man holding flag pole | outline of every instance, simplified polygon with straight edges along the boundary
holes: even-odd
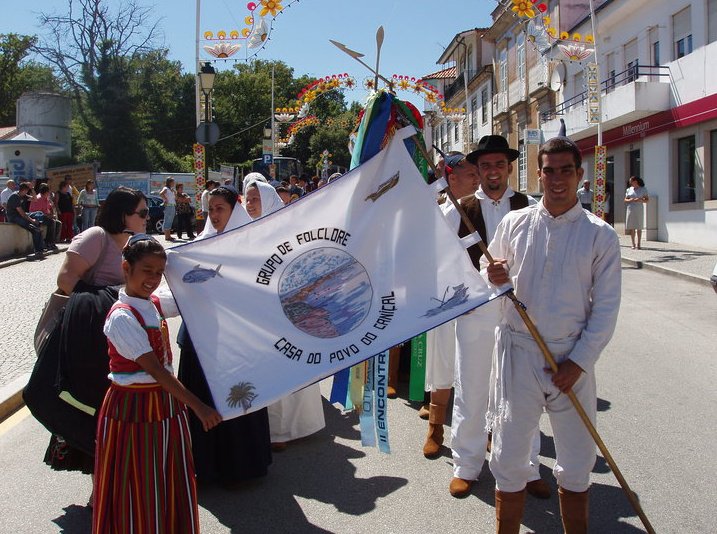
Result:
[[[509,213],[499,225],[488,252],[495,259],[487,268],[489,279],[495,286],[512,283],[517,298],[525,304],[557,362],[557,371],[546,370],[544,355],[517,310],[506,302],[497,335],[493,366],[493,386],[487,419],[493,430],[493,448],[489,466],[496,480],[496,509],[497,533],[519,533],[523,511],[526,483],[530,474],[526,467],[531,447],[530,439],[536,431],[543,408],[547,410],[555,436],[556,462],[553,472],[558,482],[561,514],[565,531],[569,534],[587,533],[589,476],[595,461],[595,442],[572,405],[570,397],[574,393],[594,426],[596,411],[596,386],[594,365],[613,334],[620,304],[621,271],[619,242],[615,231],[602,220],[582,209],[575,194],[583,174],[580,150],[567,137],[557,137],[544,144],[538,153],[539,175],[545,194],[536,206]]]

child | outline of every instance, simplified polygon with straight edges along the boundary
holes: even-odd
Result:
[[[205,431],[217,425],[221,420],[219,413],[202,402],[176,379],[172,371],[172,358],[167,327],[162,308],[171,315],[179,315],[176,306],[170,298],[160,304],[153,292],[160,285],[166,262],[166,255],[162,246],[150,236],[138,234],[129,239],[123,251],[122,267],[127,285],[119,293],[119,299],[109,312],[103,329],[108,340],[111,384],[99,413],[95,462],[93,533],[136,532],[170,533],[199,531],[198,510],[194,467],[192,459],[187,405],[195,412]]]

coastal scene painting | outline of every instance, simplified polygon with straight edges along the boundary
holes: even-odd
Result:
[[[372,301],[373,291],[367,271],[355,258],[343,250],[330,247],[323,247],[306,252],[291,262],[283,272],[279,284],[279,296],[284,313],[291,323],[303,332],[318,338],[332,338],[342,336],[357,328],[369,313]]]

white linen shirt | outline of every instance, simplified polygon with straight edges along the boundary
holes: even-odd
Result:
[[[128,360],[135,361],[139,356],[153,351],[146,331],[140,324],[130,310],[123,309],[115,309],[107,318],[103,329],[104,333],[120,354]],[[139,312],[148,327],[159,328],[161,319],[160,314],[152,301],[145,299],[128,296],[123,287],[119,292],[119,297],[118,301],[129,305]],[[155,379],[148,373],[143,371],[132,373],[109,373],[108,378],[114,382],[121,385],[155,383]],[[165,318],[179,316],[179,311],[170,292],[158,292],[161,307]],[[165,362],[165,368],[172,374],[174,369],[171,364]]]
[[[553,218],[541,201],[536,205],[509,213],[499,225],[489,250],[493,257],[507,260],[510,276],[517,298],[526,305],[528,314],[545,340],[549,342],[575,341],[568,357],[587,372],[591,371],[601,352],[612,337],[618,316],[621,294],[621,258],[618,237],[615,231],[601,219],[583,209],[579,203],[562,215]],[[511,301],[503,299],[503,322],[514,331],[531,335]]]
[[[486,237],[489,244],[492,240],[498,225],[503,218],[510,210],[510,198],[516,194],[509,186],[500,199],[495,201],[486,195],[481,186],[474,194],[476,198],[480,201],[481,209],[486,229]],[[457,233],[460,226],[460,216],[458,212],[452,204],[448,202],[449,206],[444,209],[444,213],[451,227]],[[528,195],[528,201],[529,205],[533,205],[538,202],[532,197]]]

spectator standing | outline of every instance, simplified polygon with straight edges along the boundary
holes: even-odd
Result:
[[[201,195],[200,201],[201,207],[202,217],[206,222],[208,215],[209,207],[209,194],[214,188],[218,186],[218,183],[212,180],[208,180],[206,183],[205,188]]]
[[[85,187],[80,193],[78,197],[78,204],[82,211],[82,232],[95,225],[97,211],[99,204],[96,191],[94,188],[94,181],[88,180],[85,185]]]
[[[191,240],[195,239],[192,229],[192,216],[194,212],[189,195],[184,192],[183,184],[179,183],[176,187],[176,202],[177,232],[177,238],[181,239],[184,231],[186,231],[187,237]]]
[[[7,202],[7,216],[8,222],[16,224],[30,232],[32,236],[34,255],[29,259],[42,259],[44,246],[45,246],[40,227],[33,218],[30,217],[22,205],[31,190],[29,183],[20,183],[18,190],[10,195]]]
[[[295,175],[291,175],[289,178],[289,191],[291,196],[297,195],[297,197],[303,196],[304,190],[299,186],[298,181],[298,177]]]
[[[626,209],[626,217],[625,228],[630,234],[633,249],[641,249],[641,242],[644,217],[644,204],[649,201],[649,194],[642,179],[638,177],[632,176],[629,181],[630,185],[626,191],[625,197]],[[635,239],[637,234],[637,244]]]
[[[81,223],[81,206],[78,204],[80,191],[75,187],[73,183],[73,179],[71,175],[66,175],[64,181],[68,183],[70,188],[70,192],[72,196],[74,210],[75,212],[73,226],[73,231],[75,235],[79,233],[81,229],[80,227]]]
[[[588,211],[592,212],[593,191],[590,187],[590,180],[584,180],[581,188],[577,192],[578,201],[580,202],[582,207]]]
[[[60,237],[60,242],[69,243],[74,236],[73,226],[74,218],[74,208],[69,185],[67,182],[62,182],[56,196],[57,200],[57,206],[62,227]]]
[[[47,227],[45,242],[46,248],[50,250],[58,250],[55,244],[59,236],[61,225],[55,214],[55,208],[50,199],[50,187],[45,183],[39,184],[39,192],[30,202],[29,209],[31,218],[35,219],[38,223]]]
[[[175,240],[171,237],[171,232],[176,212],[176,204],[175,181],[172,177],[166,178],[165,187],[160,192],[160,196],[162,197],[164,210],[163,229],[165,236],[165,240],[171,242]]]

